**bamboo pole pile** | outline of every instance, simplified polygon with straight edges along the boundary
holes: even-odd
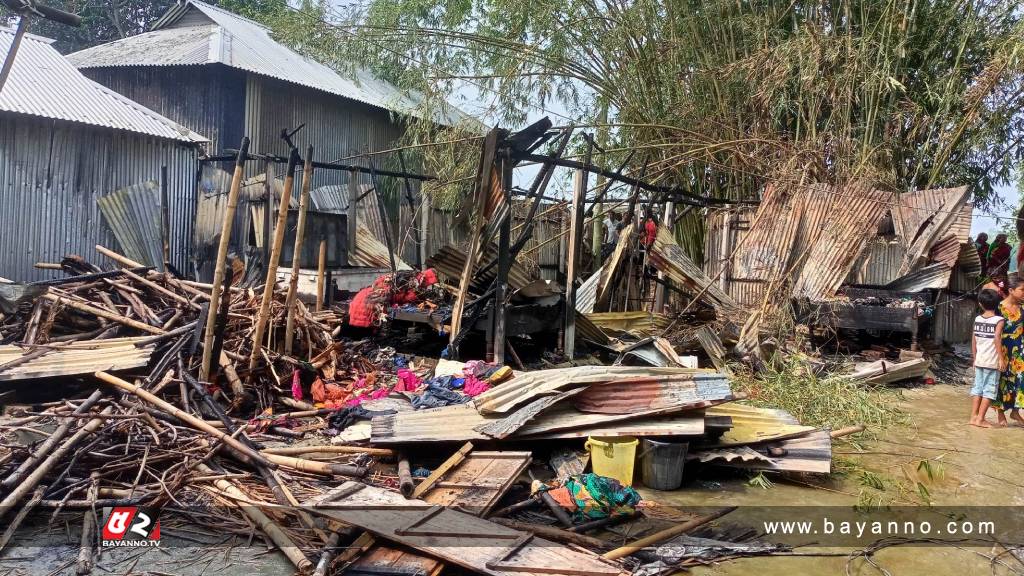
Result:
[[[130,342],[149,353],[148,365],[114,372],[100,368],[102,359],[83,367],[56,361],[59,380],[50,380],[58,401],[12,408],[0,421],[0,551],[11,543],[21,525],[70,513],[83,532],[76,570],[85,574],[94,567],[104,507],[135,505],[161,507],[183,502],[204,502],[221,509],[210,523],[218,531],[250,536],[254,527],[301,571],[310,571],[336,533],[295,505],[348,479],[364,478],[379,459],[394,459],[390,450],[313,443],[304,449],[285,445],[323,429],[331,409],[317,409],[293,396],[292,380],[300,373],[306,381],[334,374],[338,361],[352,362],[359,353],[333,341],[345,314],[337,308],[314,312],[295,297],[288,306],[287,285],[241,286],[241,275],[228,261],[215,308],[213,286],[161,274],[100,245],[96,250],[111,266],[103,269],[79,257],[67,257],[58,265],[67,277],[28,287],[16,310],[0,315],[0,344],[21,354],[0,364],[0,380],[17,368],[55,359],[65,348],[101,352],[112,342]],[[288,326],[292,327],[291,354],[283,354]],[[203,357],[211,358],[208,378],[202,378]]]

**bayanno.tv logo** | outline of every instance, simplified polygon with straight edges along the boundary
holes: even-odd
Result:
[[[148,547],[159,546],[160,540],[159,509],[146,507],[122,507],[104,508],[104,519],[101,543],[103,547]]]

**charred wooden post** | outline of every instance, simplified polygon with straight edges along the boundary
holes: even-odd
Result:
[[[494,325],[494,339],[492,351],[494,361],[501,365],[505,365],[506,331],[506,305],[508,286],[508,275],[511,264],[510,241],[512,216],[511,203],[512,172],[513,166],[510,150],[507,148],[502,151],[500,162],[501,170],[501,187],[505,202],[509,209],[500,227],[498,251],[498,272],[495,285],[495,303],[493,311]]]
[[[357,249],[357,234],[358,230],[357,213],[357,204],[359,195],[358,182],[358,176],[359,172],[353,170],[349,172],[348,191],[348,207],[346,215],[347,241],[349,258],[353,258]]]
[[[584,231],[584,206],[589,170],[591,162],[593,147],[593,143],[590,135],[586,135],[587,143],[584,166],[578,169],[574,178],[574,193],[571,211],[568,247],[567,269],[565,294],[564,353],[568,359],[574,358],[575,342],[576,288],[575,283],[580,271],[580,256]]]
[[[416,249],[416,268],[421,269],[425,260],[423,246],[425,239],[426,230],[421,231],[417,228],[415,220],[416,210],[416,204],[413,195],[409,178],[403,177],[404,188],[407,202],[409,207],[411,220],[410,224],[414,237]],[[399,150],[397,154],[401,171],[405,174],[406,170],[403,153]]]
[[[229,191],[226,208],[221,228],[221,234],[215,268],[210,303],[210,317],[215,319],[222,284],[224,280],[231,233],[233,226],[235,213],[237,209],[239,193],[249,146],[249,137],[243,137],[237,157],[232,180]],[[207,322],[204,343],[200,379],[208,382],[213,358],[212,354],[215,335],[215,322]]]
[[[285,354],[291,354],[294,340],[294,309],[297,293],[299,273],[301,262],[302,243],[304,238],[305,228],[313,170],[313,147],[309,145],[303,168],[303,178],[295,236],[294,248],[292,256],[292,268],[286,300],[286,317]]]

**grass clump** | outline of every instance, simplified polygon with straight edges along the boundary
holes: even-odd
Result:
[[[803,424],[809,426],[838,428],[860,424],[865,424],[869,432],[882,430],[891,425],[905,422],[907,417],[899,407],[902,398],[900,392],[889,388],[865,386],[844,377],[832,375],[821,377],[808,368],[807,364],[795,358],[790,358],[757,374],[747,372],[738,374],[734,383],[737,390],[748,394],[747,402],[755,406],[784,409],[789,412]]]

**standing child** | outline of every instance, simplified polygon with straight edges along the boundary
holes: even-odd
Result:
[[[1000,295],[991,289],[982,289],[978,296],[978,301],[983,313],[975,317],[973,330],[972,349],[975,371],[974,385],[971,390],[972,404],[971,425],[990,429],[992,426],[985,418],[988,409],[997,398],[1000,374],[1007,368],[1007,359],[1002,344],[1002,332],[1005,318],[996,314],[1000,303]]]

